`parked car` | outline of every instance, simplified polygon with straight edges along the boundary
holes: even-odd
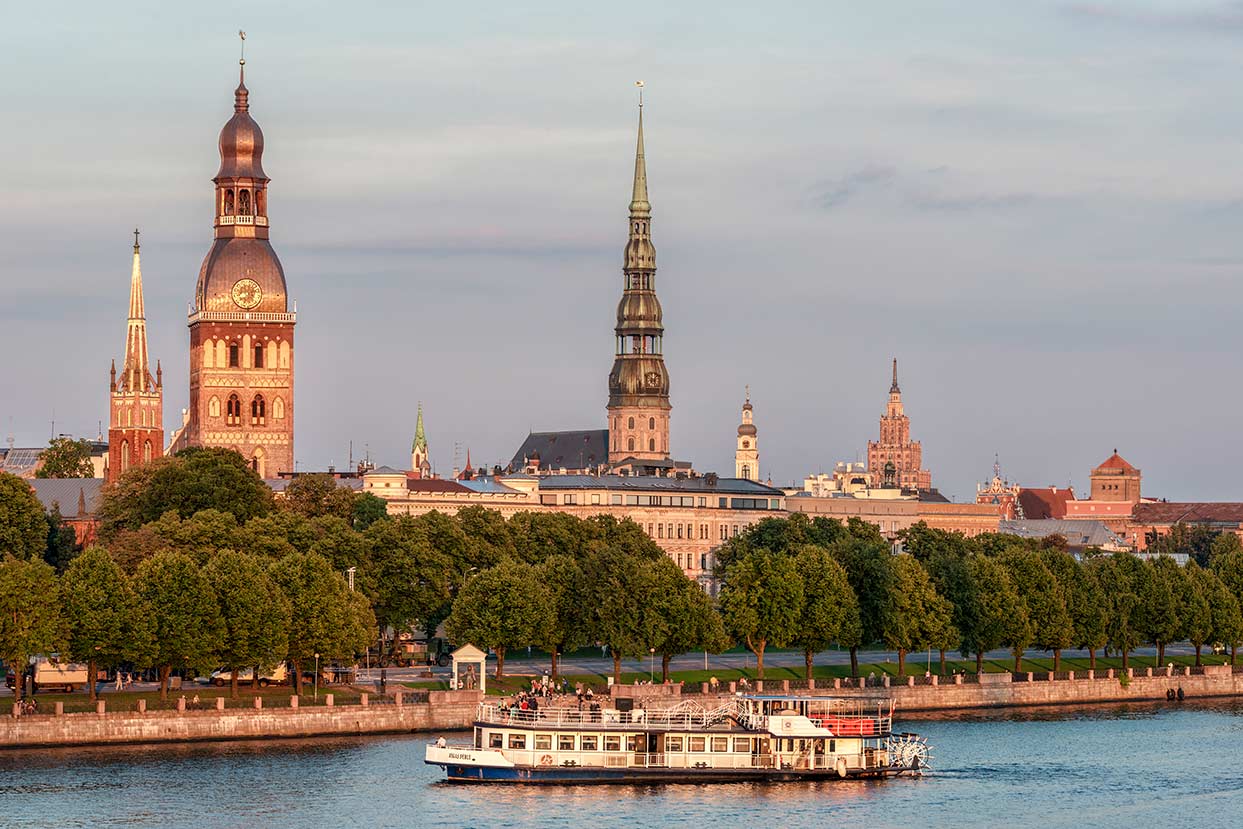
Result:
[[[274,684],[286,684],[289,680],[289,672],[285,663],[281,663],[270,670],[261,672],[259,678],[259,686],[264,688]],[[218,687],[222,687],[231,683],[232,672],[230,668],[223,667],[214,671],[207,677],[199,680],[205,684],[211,684]],[[251,684],[254,676],[253,668],[238,668],[238,679],[240,684]]]

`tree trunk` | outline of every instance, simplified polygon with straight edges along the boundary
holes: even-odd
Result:
[[[946,649],[944,648],[939,649],[940,663],[940,675],[945,676],[946,674]]]
[[[1163,665],[1165,661],[1164,656],[1164,642],[1158,641],[1157,644],[1157,653],[1155,666],[1159,667]]]
[[[239,672],[237,666],[232,666],[231,675],[231,698],[237,699],[239,695]]]
[[[251,685],[252,691],[256,691],[260,690],[260,683],[259,666],[255,665],[252,669],[252,676]]]
[[[805,679],[810,681],[813,677],[813,664],[814,652],[810,649],[804,649],[805,667]]]
[[[613,677],[614,685],[620,685],[621,661],[621,656],[616,650],[612,650],[613,668]]]
[[[1053,651],[1054,658],[1053,669],[1055,673],[1060,671],[1060,655],[1061,649],[1056,647]]]
[[[978,675],[983,672],[983,651],[976,651],[976,674]]]
[[[505,646],[496,646],[494,649],[497,655],[497,664],[495,673],[495,677],[499,679],[503,677],[504,662],[505,656]]]
[[[1125,671],[1129,666],[1129,650],[1124,648],[1121,652],[1122,668]]]
[[[14,694],[15,702],[21,703],[23,699],[26,679],[26,673],[23,671],[16,671],[14,686]]]
[[[1014,668],[1014,673],[1020,673],[1022,666],[1022,650],[1015,648],[1013,651],[1015,661]]]
[[[897,673],[899,677],[905,676],[905,664],[906,650],[901,648],[897,649],[898,663]]]
[[[1194,664],[1198,667],[1202,665],[1201,658],[1201,653],[1202,643],[1195,645],[1195,660]]]
[[[852,646],[850,650],[851,676],[854,677],[859,677],[858,646]]]
[[[159,667],[158,671],[159,677],[159,688],[161,701],[167,701],[169,686],[169,677],[171,670],[171,665],[164,665]]]
[[[757,658],[757,679],[762,680],[764,677],[764,653],[766,646],[766,640],[759,640],[758,647],[755,651]]]
[[[95,660],[92,659],[88,661],[88,699],[93,702],[97,699],[96,684],[97,669]]]
[[[551,651],[551,681],[555,684],[559,678],[559,672],[558,649],[554,646]]]
[[[662,684],[669,682],[669,669],[671,656],[668,654],[662,654]]]
[[[1096,667],[1096,654],[1094,648],[1089,648],[1088,651],[1089,652],[1090,668],[1091,670],[1095,671]]]
[[[1237,644],[1231,642],[1231,650],[1230,663],[1233,668],[1236,663],[1237,648]]]
[[[293,677],[292,682],[293,696],[301,696],[301,686],[302,682],[300,666],[300,661],[291,659],[290,662]]]

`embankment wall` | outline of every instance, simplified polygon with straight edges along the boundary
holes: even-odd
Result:
[[[470,727],[482,692],[476,691],[431,692],[428,701],[378,704],[275,708],[246,707],[187,711],[109,711],[105,713],[42,714],[0,717],[0,749],[64,746],[292,738],[456,730]]]

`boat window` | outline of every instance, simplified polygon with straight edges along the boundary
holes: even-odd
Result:
[[[735,753],[750,753],[751,749],[751,742],[750,738],[735,738],[733,749]]]
[[[712,752],[728,752],[728,737],[712,737]]]
[[[598,739],[596,735],[585,735],[580,738],[582,752],[583,751],[597,751]]]
[[[835,739],[830,739],[828,742],[828,749],[829,753],[836,753]]]
[[[526,749],[526,734],[509,734],[509,749]]]
[[[483,730],[479,728],[474,728],[474,747],[478,749],[482,748]]]
[[[627,735],[627,751],[636,752],[640,751],[640,737],[637,735]]]
[[[665,743],[665,752],[682,752],[682,737],[678,736],[666,736]]]
[[[503,732],[489,732],[489,748],[498,748],[498,749],[503,747]]]
[[[573,751],[575,748],[575,738],[573,734],[558,734],[558,750],[567,751]]]
[[[552,734],[536,734],[534,738],[534,744],[535,750],[551,750],[552,746]]]
[[[619,735],[606,735],[604,738],[604,749],[607,751],[612,751],[616,752],[621,750],[621,739]]]
[[[705,743],[706,741],[704,737],[689,737],[689,751],[696,752],[701,752],[705,751]]]

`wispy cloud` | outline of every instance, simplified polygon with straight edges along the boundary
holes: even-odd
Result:
[[[1165,31],[1194,31],[1212,33],[1238,34],[1243,33],[1243,2],[1233,1],[1204,4],[1194,7],[1190,4],[1178,9],[1158,10],[1137,8],[1132,4],[1115,4],[1095,2],[1081,2],[1066,4],[1063,8],[1064,12],[1074,17],[1103,23],[1145,28],[1153,28]]]
[[[954,171],[947,166],[907,172],[888,165],[870,165],[824,180],[813,188],[813,201],[823,210],[835,210],[860,197],[873,194],[883,195],[898,207],[931,212],[995,211],[1021,208],[1060,198],[1023,190],[1005,190],[993,192],[974,189],[955,179]]]
[[[847,173],[837,178],[824,181],[815,188],[818,193],[817,202],[825,209],[832,209],[843,205],[865,191],[885,188],[893,182],[896,176],[896,169],[886,166],[868,166]]]

